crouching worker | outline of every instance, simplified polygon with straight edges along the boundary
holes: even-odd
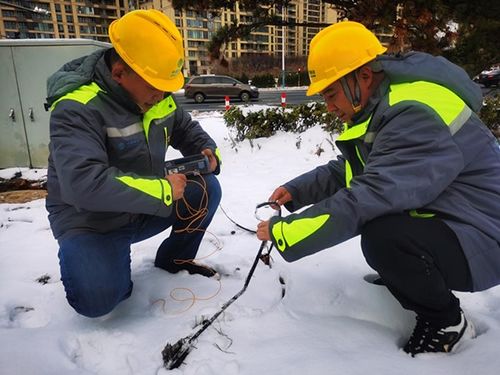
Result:
[[[159,246],[154,265],[172,273],[183,270],[209,277],[216,273],[213,269],[191,261],[196,255],[206,227],[210,224],[221,197],[221,188],[215,176],[219,171],[220,161],[216,144],[197,122],[179,107],[171,93],[182,88],[184,81],[182,73],[184,52],[181,35],[166,15],[154,10],[139,10],[128,13],[111,24],[109,32],[113,47],[67,63],[48,79],[48,103],[51,107],[47,208],[52,231],[58,241],[61,276],[69,303],[78,313],[90,317],[103,316],[132,293],[130,245],[155,235],[171,227],[171,235]],[[211,173],[190,177],[180,174],[164,175],[165,154],[169,145],[186,155],[204,154],[208,157]],[[197,209],[205,215],[193,216]]]
[[[322,30],[311,42],[308,67],[311,83],[307,95],[321,93],[328,109],[345,122],[345,130],[335,142],[343,156],[294,179],[277,188],[269,198],[292,212],[311,205],[301,212],[259,223],[257,235],[260,240],[271,240],[286,260],[293,261],[361,235],[361,248],[368,264],[377,271],[387,288],[403,307],[416,313],[417,323],[403,350],[413,356],[428,352],[450,352],[462,341],[474,335],[472,324],[464,315],[459,300],[452,291],[477,292],[500,284],[500,151],[494,138],[476,114],[482,103],[481,92],[462,69],[442,58],[422,53],[410,53],[400,56],[383,55],[386,50],[372,33],[356,22],[341,22]]]

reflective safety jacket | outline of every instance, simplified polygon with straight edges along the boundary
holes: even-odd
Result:
[[[48,102],[52,110],[50,121],[50,150],[47,185],[48,191],[46,202],[51,227],[56,238],[70,232],[87,230],[105,232],[121,227],[131,222],[141,214],[157,215],[166,217],[172,214],[172,188],[164,176],[164,163],[166,151],[169,145],[181,151],[183,155],[199,154],[202,150],[208,148],[218,155],[216,144],[195,120],[178,106],[172,95],[168,94],[165,98],[143,114],[128,94],[112,79],[106,60],[106,50],[100,50],[91,55],[69,62],[48,79]]]
[[[364,224],[381,215],[403,213],[423,218],[435,216],[442,219],[457,235],[469,263],[475,290],[482,290],[500,283],[500,150],[495,139],[476,114],[482,104],[481,91],[460,68],[444,59],[421,53],[412,53],[399,57],[382,56],[375,61],[386,77],[365,108],[355,117],[354,125],[348,126],[335,142],[343,156],[300,176],[283,185],[292,194],[292,200],[285,207],[292,212],[307,206],[305,210],[282,218],[273,217],[270,222],[271,237],[280,254],[288,261],[293,261],[345,241],[359,234]]]

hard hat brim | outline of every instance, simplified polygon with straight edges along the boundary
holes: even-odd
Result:
[[[184,77],[182,73],[183,72],[179,72],[177,76],[171,79],[157,79],[159,78],[154,79],[142,76],[141,77],[152,86],[157,89],[164,92],[174,92],[180,90],[184,85]]]
[[[320,81],[312,83],[308,88],[306,94],[306,96],[312,96],[321,92],[334,82],[335,82],[335,80],[331,80],[325,79]]]

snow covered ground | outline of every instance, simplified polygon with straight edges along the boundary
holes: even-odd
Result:
[[[222,273],[221,282],[183,273],[173,275],[152,267],[156,248],[169,231],[133,246],[132,253],[133,295],[104,318],[90,319],[80,316],[67,304],[59,272],[56,243],[50,231],[43,200],[23,204],[0,204],[0,374],[114,374],[184,374],[188,375],[253,374],[314,374],[371,375],[470,374],[497,375],[500,370],[500,286],[477,294],[459,293],[463,307],[480,335],[465,344],[453,355],[425,355],[412,359],[399,349],[414,326],[414,315],[402,309],[384,287],[366,283],[362,277],[371,272],[363,258],[357,238],[294,263],[286,263],[274,251],[272,269],[260,262],[246,292],[209,328],[200,336],[195,348],[180,368],[169,372],[162,367],[161,351],[168,342],[173,343],[193,332],[202,320],[211,316],[241,288],[260,244],[255,236],[235,227],[219,209],[209,230],[197,255]],[[220,113],[198,113],[196,117],[217,142],[222,152],[224,163],[220,179],[223,189],[222,207],[232,219],[245,226],[255,229],[254,207],[266,200],[275,186],[336,156],[327,135],[318,126],[301,135],[298,149],[298,135],[281,133],[269,138],[233,145]],[[18,169],[2,170],[2,178],[12,174]],[[214,253],[216,240],[221,242],[222,249]],[[176,158],[179,154],[169,151],[168,158]],[[325,150],[319,157],[316,153],[319,146]]]

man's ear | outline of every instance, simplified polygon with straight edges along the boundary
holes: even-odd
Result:
[[[117,61],[112,65],[111,70],[111,75],[114,81],[115,80],[120,85],[122,81],[124,76],[127,72],[127,70],[125,66],[121,61]]]
[[[374,74],[370,66],[366,65],[365,65],[358,69],[358,80],[368,87],[372,84],[373,78],[373,74]]]

